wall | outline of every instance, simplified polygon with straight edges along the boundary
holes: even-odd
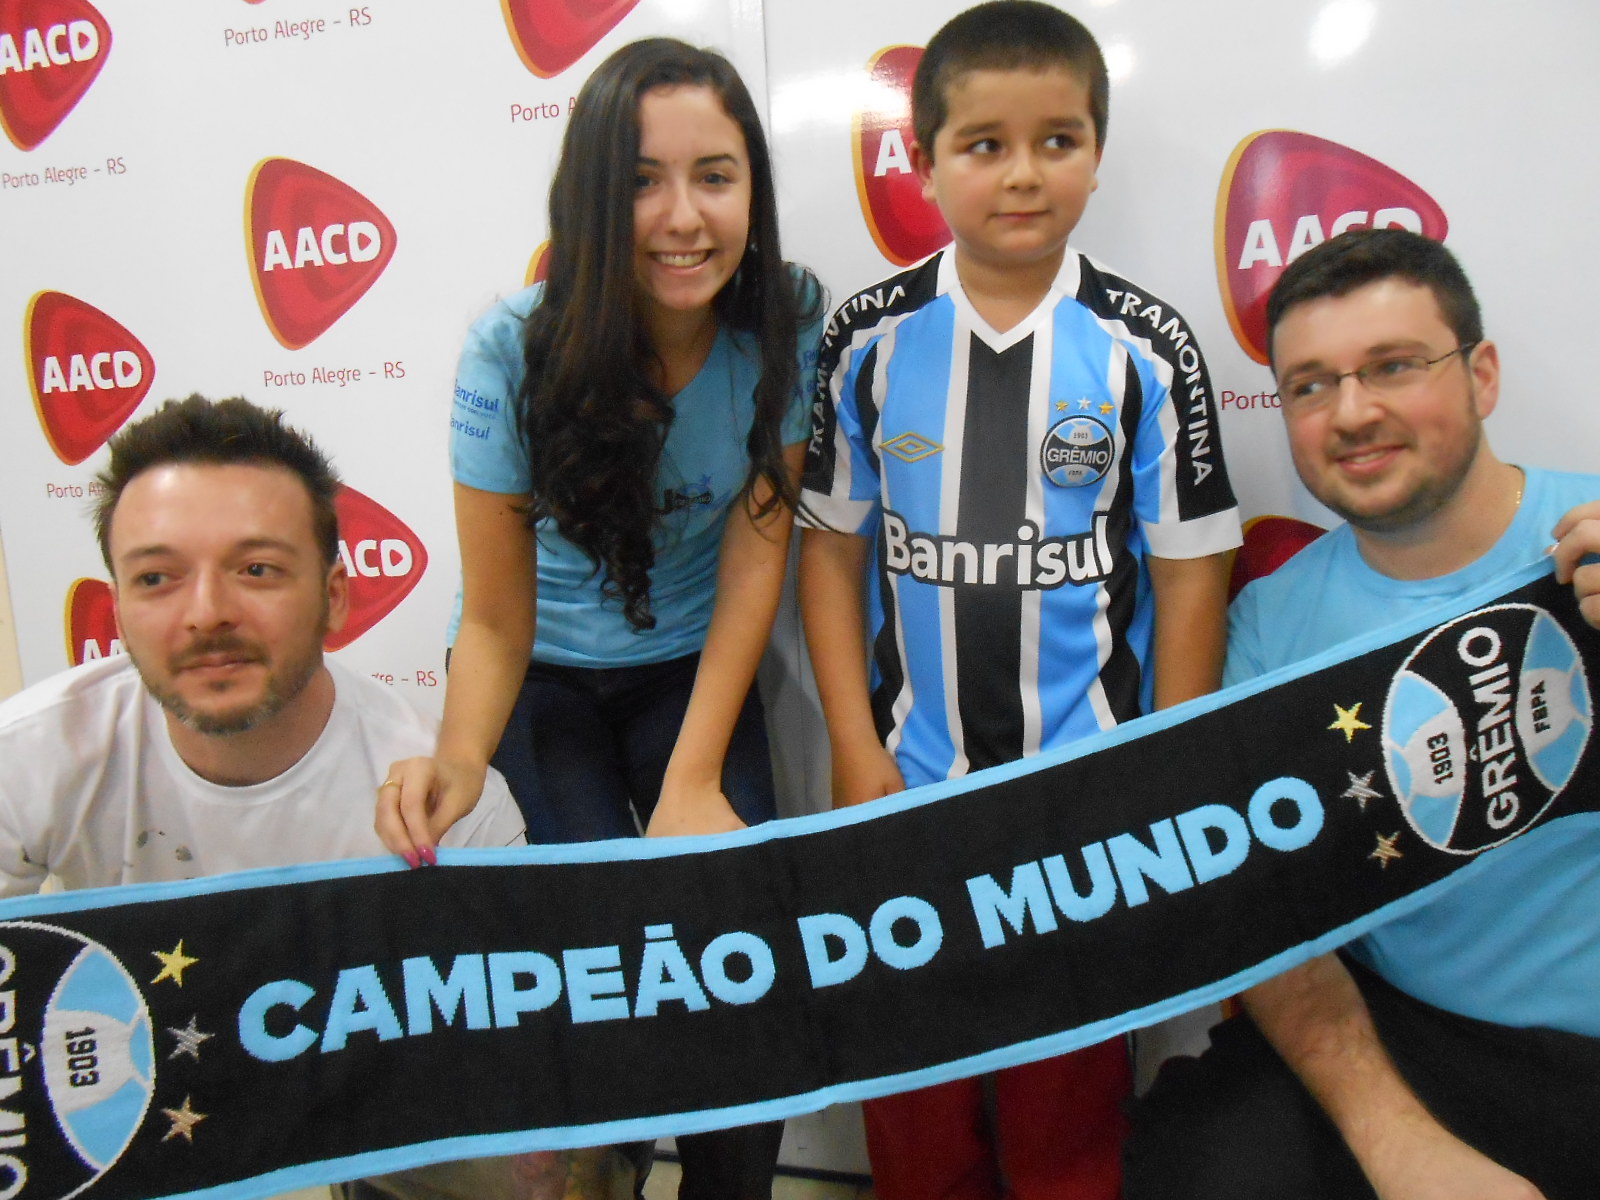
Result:
[[[12,611],[9,588],[6,581],[3,547],[0,547],[0,700],[14,693],[22,687],[21,669],[17,654],[17,642],[14,617]]]

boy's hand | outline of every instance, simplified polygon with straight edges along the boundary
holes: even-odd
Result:
[[[719,786],[711,782],[697,787],[679,786],[669,779],[664,785],[645,832],[647,837],[666,837],[711,834],[740,830],[747,827],[735,812]]]
[[[834,809],[856,805],[904,790],[905,784],[894,758],[884,747],[874,740],[858,747],[836,747],[833,756],[833,782],[832,801]]]

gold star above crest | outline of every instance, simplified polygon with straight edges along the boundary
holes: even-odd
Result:
[[[172,1121],[171,1127],[161,1140],[166,1141],[181,1135],[188,1143],[193,1144],[193,1129],[198,1123],[206,1118],[207,1114],[194,1112],[191,1107],[192,1097],[187,1096],[179,1109],[164,1108],[160,1111]]]
[[[162,969],[151,982],[152,985],[170,978],[181,988],[183,981],[183,972],[200,960],[186,955],[183,950],[183,942],[181,938],[172,952],[155,951],[151,953],[163,963]]]
[[[1107,415],[1114,411],[1115,405],[1108,401],[1103,403],[1098,407],[1102,415]]]
[[[1371,729],[1370,725],[1358,719],[1362,702],[1357,702],[1348,709],[1338,705],[1334,705],[1337,715],[1336,720],[1327,727],[1330,730],[1337,730],[1344,733],[1348,742],[1353,741],[1354,734],[1359,730]]]
[[[1059,400],[1055,402],[1054,407],[1057,412],[1066,412],[1069,408],[1069,403],[1065,400]]]
[[[1379,861],[1381,867],[1386,868],[1389,861],[1400,859],[1404,855],[1395,845],[1401,833],[1397,832],[1387,837],[1381,834],[1377,835],[1377,846],[1368,857]]]

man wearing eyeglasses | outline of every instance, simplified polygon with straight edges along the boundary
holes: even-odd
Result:
[[[1131,1200],[1161,1197],[1498,1200],[1600,1197],[1600,821],[1575,818],[1510,842],[1434,903],[1245,993],[1246,1013],[1215,1028],[1208,1053],[1168,1064],[1139,1110],[1127,1153],[1125,1195]],[[1588,622],[1600,625],[1600,565],[1582,564],[1600,545],[1600,478],[1518,467],[1495,457],[1482,426],[1499,401],[1500,365],[1467,279],[1444,246],[1404,230],[1346,232],[1303,255],[1284,272],[1267,306],[1271,348],[1292,459],[1307,490],[1347,522],[1241,593],[1230,614],[1226,683],[1248,679],[1460,596],[1548,552],[1559,580],[1574,584]]]

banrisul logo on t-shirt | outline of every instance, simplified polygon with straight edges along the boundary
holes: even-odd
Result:
[[[74,666],[121,652],[122,648],[117,632],[112,592],[109,584],[99,579],[80,578],[69,587],[65,605],[65,625],[68,661]]]
[[[869,105],[856,114],[853,123],[853,153],[860,204],[873,239],[884,256],[898,266],[908,266],[946,245],[950,239],[948,228],[937,207],[925,200],[911,161],[910,148],[914,140],[910,100],[912,80],[923,53],[921,46],[899,45],[880,50],[867,65],[871,83]]]
[[[1218,196],[1215,241],[1219,283],[1232,329],[1242,348],[1258,362],[1267,364],[1266,309],[1267,297],[1286,265],[1308,249],[1348,229],[1400,227],[1443,241],[1449,227],[1443,210],[1417,185],[1385,164],[1346,146],[1298,131],[1270,130],[1249,135],[1236,147],[1223,173]]]
[[[639,0],[502,0],[502,7],[509,32],[520,57],[530,71],[543,78],[553,77],[575,63],[635,7]]]
[[[85,0],[0,0],[0,121],[8,137],[20,150],[31,150],[52,133],[79,102],[101,70],[111,44],[111,30],[102,14]]]
[[[107,441],[138,407],[153,383],[156,368],[149,352],[133,334],[104,311],[64,293],[45,290],[32,297],[24,320],[32,394],[39,421],[52,450],[68,465],[79,464]]]
[[[256,294],[265,319],[275,338],[288,349],[299,349],[317,338],[361,299],[377,280],[393,256],[397,237],[393,225],[371,201],[337,178],[298,161],[269,157],[256,166],[247,185],[247,239]]]
[[[1422,839],[1440,850],[1468,856],[1501,844],[1529,826],[1547,809],[1573,776],[1587,743],[1592,722],[1586,673],[1578,650],[1560,624],[1539,606],[1506,603],[1470,613],[1437,629],[1413,651],[1392,681],[1385,703],[1382,722],[1385,763],[1390,784],[1409,824]]]
[[[337,650],[355,641],[389,614],[413,590],[426,570],[428,558],[425,548],[414,532],[381,504],[349,486],[342,487],[336,500],[341,534],[339,553],[349,577],[349,615],[343,628],[324,639],[327,650]]]

